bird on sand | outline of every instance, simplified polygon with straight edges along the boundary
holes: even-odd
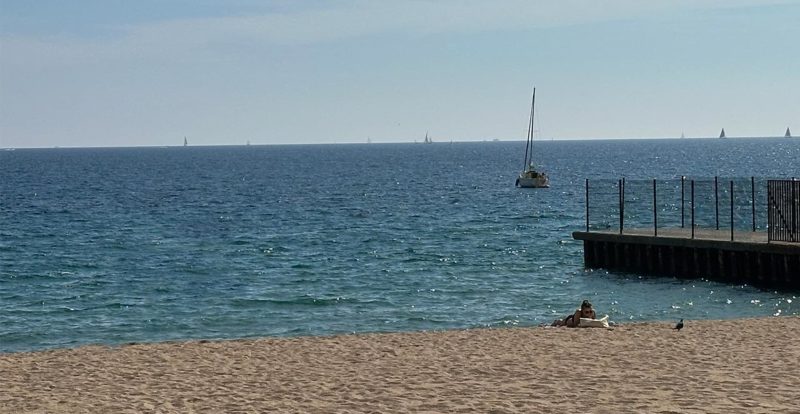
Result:
[[[673,329],[677,330],[681,330],[684,326],[684,323],[682,318],[676,325]]]

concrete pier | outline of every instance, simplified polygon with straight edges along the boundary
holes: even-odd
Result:
[[[584,261],[586,267],[627,271],[645,274],[672,276],[683,278],[704,278],[724,282],[750,285],[767,288],[800,290],[800,243],[769,241],[766,232],[736,232],[732,241],[730,230],[695,229],[693,238],[690,229],[660,229],[655,237],[652,229],[626,229],[622,235],[617,231],[573,232],[573,238],[584,242]]]

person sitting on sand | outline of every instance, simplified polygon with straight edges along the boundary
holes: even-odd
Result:
[[[596,314],[591,304],[588,300],[584,300],[581,305],[580,309],[576,310],[574,314],[567,316],[564,320],[558,319],[553,322],[552,326],[557,326],[578,327],[580,323],[580,319],[583,318],[596,319]]]

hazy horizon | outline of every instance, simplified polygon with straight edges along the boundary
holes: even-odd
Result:
[[[239,143],[235,142],[223,143],[210,143],[196,144],[188,143],[187,147],[218,147],[241,146],[276,146],[299,145],[330,145],[391,144],[424,144],[423,140],[415,140],[385,141],[357,141],[323,142],[272,143]],[[580,142],[613,141],[643,141],[666,140],[708,140],[719,139],[719,137],[687,137],[625,137],[613,138],[609,137],[595,138],[557,138],[537,140],[536,145],[546,142]],[[183,141],[175,143],[148,145],[104,145],[82,146],[61,145],[51,146],[11,147],[0,147],[0,149],[37,149],[60,148],[66,149],[97,148],[161,148],[184,147]],[[503,139],[495,138],[493,139],[459,140],[432,141],[437,144],[464,143],[491,143],[495,142],[512,143],[520,143],[524,149],[525,139]],[[781,139],[786,137],[777,136],[726,136],[727,139]],[[792,135],[791,139],[798,138]]]
[[[173,0],[136,2],[89,0],[79,2],[0,0],[0,148],[178,146],[186,135],[190,145],[251,145],[418,142],[428,133],[437,141],[524,141],[532,87],[537,87],[536,126],[539,140],[635,139],[715,138],[724,126],[728,137],[778,137],[797,124],[800,107],[800,55],[795,44],[800,35],[800,1],[710,0],[585,2],[577,0],[558,2],[511,0],[488,3],[472,0],[411,0],[397,3],[351,0],[325,2]]]

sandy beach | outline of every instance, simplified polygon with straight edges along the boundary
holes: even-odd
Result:
[[[687,321],[683,331],[672,330],[673,322],[630,324],[607,329],[532,328],[478,329],[451,331],[223,341],[201,341],[127,345],[116,347],[95,346],[39,352],[0,354],[0,411],[5,413],[263,412],[315,413],[400,412],[478,412],[507,413],[554,412],[747,413],[800,411],[797,389],[800,384],[800,316],[716,321]]]

